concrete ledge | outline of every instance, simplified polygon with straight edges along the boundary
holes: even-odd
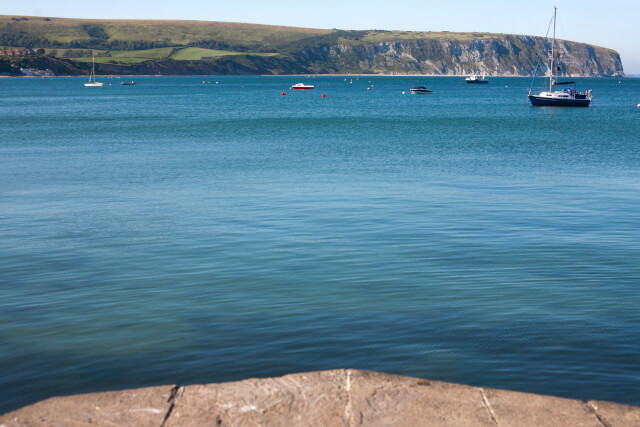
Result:
[[[597,427],[640,426],[640,407],[597,401],[587,402],[533,394],[482,388],[394,375],[349,369],[293,374],[277,378],[255,379],[226,383],[184,386],[167,386],[51,398],[0,416],[0,427],[35,426],[188,426],[453,426],[592,426]]]

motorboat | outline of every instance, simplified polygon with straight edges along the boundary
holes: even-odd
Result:
[[[483,74],[481,78],[478,78],[477,75],[473,74],[471,75],[465,79],[468,84],[488,84],[489,81],[485,78],[485,74]]]
[[[119,84],[124,85],[134,85],[136,84],[135,81],[130,81],[132,82],[122,82]]]
[[[314,89],[314,86],[312,85],[307,85],[303,83],[298,83],[294,85],[291,88],[295,90],[309,90]]]
[[[433,91],[423,86],[418,86],[410,89],[411,93],[414,94],[428,94],[433,92]]]

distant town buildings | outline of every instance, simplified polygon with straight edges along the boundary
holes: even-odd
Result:
[[[36,69],[32,68],[20,68],[22,75],[27,76],[42,76],[51,77],[55,75],[53,71],[49,69],[43,70]]]
[[[36,49],[24,48],[19,48],[15,49],[0,49],[0,57],[13,56],[18,56],[31,55],[38,54],[38,50]]]

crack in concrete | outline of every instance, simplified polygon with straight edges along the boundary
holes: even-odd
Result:
[[[480,391],[485,407],[488,411],[490,414],[491,418],[496,426],[498,425],[498,422],[494,412],[484,392],[483,387],[482,389],[481,387],[477,389]]]
[[[592,412],[600,424],[604,427],[611,427],[611,425],[606,422],[600,415],[597,410],[597,408],[592,402],[588,402],[585,404],[590,412]]]
[[[184,391],[184,387],[176,385],[171,390],[170,398],[166,401],[171,404],[170,405],[164,417],[160,427],[164,427],[170,416],[175,406],[176,402],[182,395]]]
[[[348,423],[349,427],[353,427],[355,425],[353,421],[353,412],[351,398],[351,378],[352,370],[347,368],[346,383],[345,390],[347,394],[347,403],[345,409],[345,417]]]

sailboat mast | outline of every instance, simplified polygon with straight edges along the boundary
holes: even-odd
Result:
[[[551,72],[549,92],[553,91],[552,90],[553,81],[554,73],[554,65],[555,55],[554,48],[555,44],[556,28],[556,19],[557,7],[554,6],[553,30],[553,36],[551,52],[552,57],[551,60]]]

